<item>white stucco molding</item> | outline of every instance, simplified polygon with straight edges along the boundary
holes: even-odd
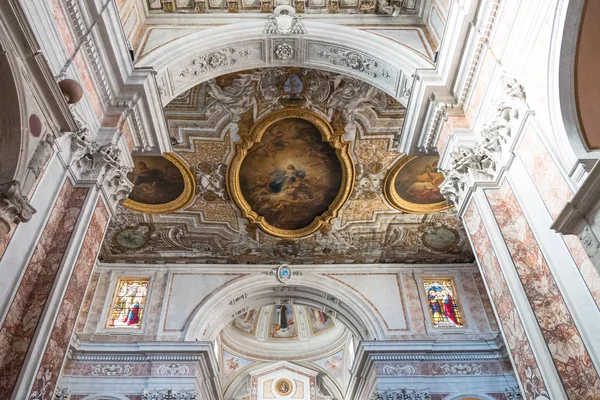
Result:
[[[341,73],[367,82],[396,98],[406,106],[408,102],[408,90],[412,85],[412,75],[417,69],[432,68],[430,62],[416,51],[377,35],[352,28],[312,21],[303,21],[306,33],[298,35],[268,35],[264,33],[267,22],[266,18],[262,21],[245,22],[234,26],[229,25],[196,32],[172,41],[152,51],[137,63],[137,67],[153,67],[157,72],[157,78],[163,105],[168,104],[172,99],[186,90],[200,83],[224,74],[255,68],[292,66],[318,69]],[[275,53],[276,46],[286,44],[292,48],[294,56],[287,58],[278,58]]]

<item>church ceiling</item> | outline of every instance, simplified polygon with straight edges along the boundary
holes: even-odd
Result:
[[[435,171],[436,157],[404,163],[406,157],[395,150],[406,109],[394,99],[366,83],[337,74],[314,70],[291,68],[273,68],[253,70],[225,75],[193,87],[173,100],[164,110],[175,153],[166,156],[178,159],[193,176],[193,199],[176,211],[163,214],[141,213],[126,207],[113,219],[104,242],[101,257],[104,262],[191,263],[225,263],[276,264],[284,262],[300,264],[355,263],[436,263],[471,262],[473,258],[462,226],[436,192],[440,177]],[[305,141],[319,134],[310,126],[283,119],[284,126],[278,127],[267,142],[256,139],[250,147],[260,144],[242,176],[237,177],[241,193],[231,191],[230,172],[240,144],[252,137],[255,127],[268,118],[291,110],[300,110],[325,122],[340,141],[332,144],[317,140],[311,145]],[[267,228],[258,221],[265,218],[274,227],[288,232],[304,228],[313,216],[328,215],[333,209],[334,215],[309,233],[289,235]],[[383,187],[390,172],[395,174],[389,187],[397,188],[415,209],[407,209],[393,200]],[[341,201],[337,210],[332,206],[339,197],[339,180],[351,176],[350,191]],[[344,160],[340,153],[342,144],[347,142],[348,168],[340,173],[339,164]],[[177,190],[182,191],[178,176],[172,168],[169,173]],[[251,210],[244,212],[236,196],[245,199]],[[149,191],[158,190],[157,185],[146,182]],[[134,190],[136,196],[147,196],[146,191]],[[145,167],[136,163],[137,174]],[[286,144],[293,144],[291,151],[286,150]],[[298,128],[307,135],[298,135]]]
[[[392,2],[377,0],[310,0],[306,1],[292,0],[204,0],[171,0],[167,1],[155,0],[146,0],[148,9],[151,14],[174,13],[258,13],[271,12],[275,6],[288,5],[294,7],[298,13],[313,14],[385,14],[384,8],[394,4],[401,4],[401,1]],[[422,0],[404,0],[402,14],[418,14]]]

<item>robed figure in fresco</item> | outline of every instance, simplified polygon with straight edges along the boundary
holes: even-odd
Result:
[[[456,313],[457,312],[455,304],[453,299],[451,295],[444,289],[441,294],[444,310],[444,315],[449,319],[456,325],[461,325],[458,320]]]

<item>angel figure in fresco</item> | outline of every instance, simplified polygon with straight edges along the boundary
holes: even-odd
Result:
[[[331,359],[325,361],[325,367],[331,371],[332,373],[338,370],[339,365],[340,366],[342,358],[339,355],[335,355],[331,357]]]
[[[447,318],[451,320],[455,325],[461,325],[459,322],[457,317],[455,304],[453,299],[447,290],[442,290],[441,295],[441,299],[443,304],[444,314]]]
[[[239,367],[239,362],[233,357],[226,359],[226,361],[227,367],[232,370],[236,371]]]

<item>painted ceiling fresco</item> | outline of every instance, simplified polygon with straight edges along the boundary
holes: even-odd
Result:
[[[413,214],[401,211],[389,201],[384,191],[384,179],[405,156],[395,150],[406,109],[393,98],[364,82],[337,74],[314,70],[291,68],[253,70],[225,75],[193,87],[176,98],[164,109],[175,153],[194,174],[195,196],[187,206],[167,214],[147,214],[125,209],[110,223],[100,259],[106,262],[157,262],[278,264],[284,262],[302,264],[368,263],[431,263],[472,262],[473,258],[463,229],[452,209],[428,214]],[[248,138],[257,121],[289,107],[303,109],[327,121],[334,133],[349,144],[349,152],[355,171],[353,189],[339,211],[339,216],[310,235],[297,238],[277,237],[264,231],[244,217],[227,189],[227,171],[236,152],[236,145]],[[302,225],[328,205],[337,190],[339,170],[331,151],[309,124],[287,121],[280,126],[275,125],[256,149],[251,152],[240,181],[246,199],[275,225],[293,228]],[[398,177],[398,190],[416,202],[432,203],[438,199],[431,185],[437,184],[439,177],[433,169],[436,159],[412,162]],[[303,206],[292,206],[278,200],[295,200]]]

